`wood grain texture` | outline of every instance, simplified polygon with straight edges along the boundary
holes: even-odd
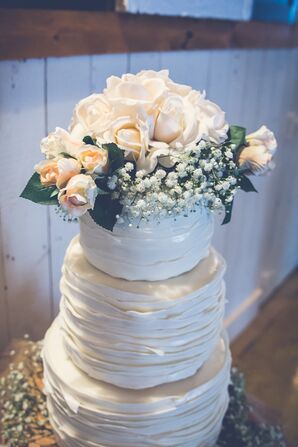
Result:
[[[2,9],[0,17],[0,59],[10,59],[109,53],[116,53],[221,48],[273,48],[298,46],[298,27],[276,24],[257,22],[242,22],[222,20],[206,20],[148,15],[119,14],[112,12],[64,11],[8,9]]]
[[[11,335],[18,336],[28,333],[34,338],[40,337],[51,321],[51,305],[49,273],[47,208],[33,204],[19,197],[27,180],[31,176],[33,166],[40,157],[39,143],[45,132],[44,112],[44,63],[41,59],[23,62],[0,62],[0,86],[1,108],[0,115],[1,173],[0,202],[1,206],[2,247],[4,255],[4,268],[8,314],[7,318]]]

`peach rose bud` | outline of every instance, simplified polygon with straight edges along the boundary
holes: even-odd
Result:
[[[241,152],[239,158],[239,165],[241,168],[245,168],[251,171],[255,175],[261,175],[265,174],[274,167],[273,156],[276,150],[277,144],[274,134],[266,126],[262,126],[257,131],[249,135],[247,135],[246,139],[248,146],[244,147]]]
[[[93,174],[93,173],[98,174],[106,173],[108,169],[108,151],[102,148],[97,147],[92,145],[86,145],[81,149],[77,155],[77,157],[83,167],[86,171],[86,173]]]
[[[35,166],[35,171],[40,175],[40,179],[41,183],[45,186],[51,186],[56,184],[59,173],[57,160],[44,160]]]
[[[41,161],[37,166],[36,164],[35,169],[40,175],[40,180],[43,185],[46,186],[56,185],[59,189],[63,188],[71,177],[80,173],[81,169],[81,165],[77,160],[70,158],[59,158],[61,159],[47,160]]]
[[[80,175],[76,175],[70,179],[65,188],[61,189],[59,193],[58,198],[60,204],[63,210],[69,214],[75,217],[79,217],[86,213],[87,209],[93,209],[95,201],[97,194],[97,188],[95,183],[91,176],[83,174],[78,174]]]

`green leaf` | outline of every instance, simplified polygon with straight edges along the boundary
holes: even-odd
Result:
[[[46,187],[40,183],[40,175],[35,172],[29,180],[25,188],[21,194],[20,197],[30,200],[36,203],[47,205],[57,205],[58,203],[56,194],[52,194],[56,192],[57,187],[53,186]]]
[[[252,183],[249,178],[244,175],[240,175],[238,179],[238,184],[243,191],[248,192],[257,192],[257,191]]]
[[[246,129],[240,126],[231,125],[229,129],[228,136],[228,141],[230,144],[234,144],[236,146],[234,150],[236,152],[237,152],[239,148],[245,145],[245,141]]]
[[[105,190],[101,188],[97,187],[98,194],[101,195],[109,195],[111,194],[111,190]]]
[[[109,175],[111,175],[117,170],[123,167],[125,161],[124,158],[124,151],[119,148],[115,143],[107,143],[109,144],[104,144],[102,147],[108,151],[109,161]]]
[[[232,216],[233,204],[234,200],[225,205],[225,217],[222,223],[222,225],[224,225],[230,222]]]
[[[85,144],[94,145],[96,146],[96,144],[92,137],[90,136],[85,136],[83,139],[83,141]]]
[[[56,187],[51,194],[50,196],[51,198],[57,196],[59,192],[59,191]]]
[[[110,188],[108,188],[107,183],[108,177],[105,175],[100,175],[96,177],[95,180],[94,180],[99,190],[99,194],[101,194],[100,190],[101,191],[105,191],[103,192],[111,194]]]
[[[88,211],[94,221],[99,225],[108,230],[112,231],[115,224],[117,220],[116,216],[121,214],[122,209],[122,205],[120,204],[119,200],[113,200],[110,195],[98,195],[96,199],[94,209]]]

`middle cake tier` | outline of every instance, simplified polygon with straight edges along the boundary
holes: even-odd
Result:
[[[125,388],[142,389],[186,378],[192,376],[208,358],[218,341],[222,327],[225,296],[225,289],[223,278],[225,264],[223,259],[212,247],[208,256],[191,271],[177,277],[159,281],[129,281],[113,277],[96,269],[85,258],[78,237],[75,237],[68,248],[64,262],[61,283],[61,314],[65,348],[75,365],[92,377]]]

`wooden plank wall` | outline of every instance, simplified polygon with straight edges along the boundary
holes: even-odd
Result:
[[[4,346],[10,338],[29,333],[35,338],[41,337],[59,309],[59,281],[64,252],[70,240],[78,230],[77,224],[66,224],[51,210],[17,198],[39,157],[39,140],[56,126],[67,126],[75,103],[81,98],[104,87],[106,77],[112,74],[120,75],[128,71],[135,72],[145,68],[169,68],[172,76],[176,81],[189,84],[198,89],[206,89],[209,97],[220,104],[226,111],[229,122],[246,126],[250,132],[265,123],[276,132],[280,148],[276,158],[277,168],[270,177],[254,179],[260,194],[238,193],[232,223],[224,228],[217,223],[213,244],[224,254],[228,262],[227,281],[227,322],[231,335],[235,336],[252,319],[261,301],[294,269],[298,259],[298,178],[297,174],[298,156],[298,49],[278,50],[221,50],[141,53],[42,59],[37,60],[7,61],[0,63],[0,140],[1,144],[0,233],[1,248],[0,253],[0,347]]]

